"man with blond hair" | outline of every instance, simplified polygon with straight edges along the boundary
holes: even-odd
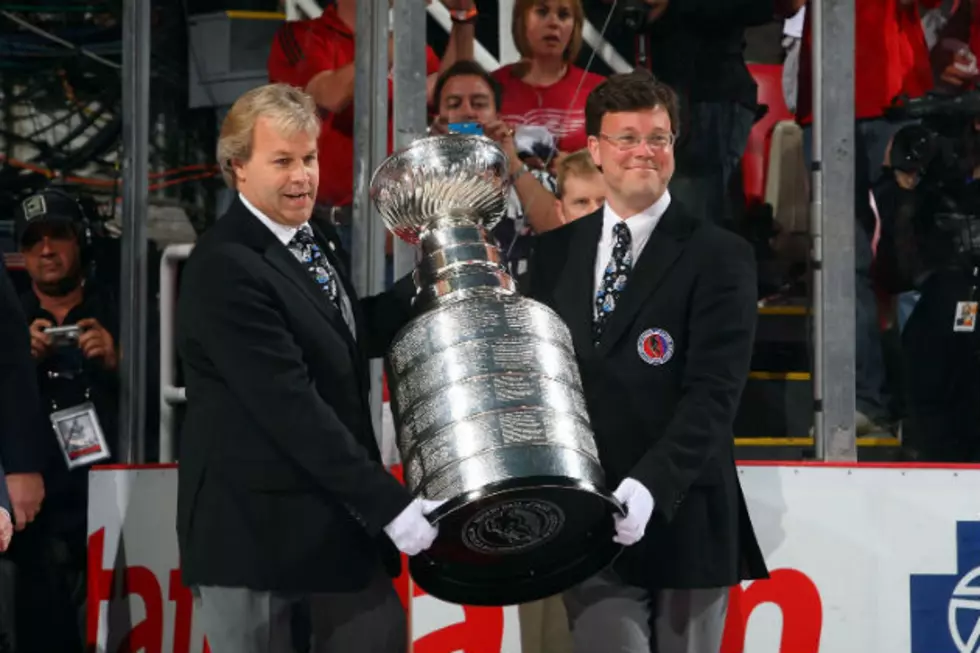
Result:
[[[266,85],[247,92],[231,107],[222,127],[216,154],[227,184],[239,193],[228,212],[201,238],[185,268],[178,302],[176,340],[185,371],[188,411],[182,435],[177,526],[184,582],[194,590],[199,617],[213,653],[282,653],[294,650],[289,628],[295,607],[310,611],[314,653],[404,651],[407,644],[405,616],[388,576],[399,571],[398,549],[411,556],[429,547],[438,532],[424,516],[434,506],[413,497],[383,467],[374,435],[368,399],[367,357],[382,355],[395,333],[409,319],[411,279],[402,280],[388,293],[358,301],[337,251],[338,243],[332,225],[311,218],[319,179],[317,144],[320,123],[313,100],[301,90],[285,85]]]

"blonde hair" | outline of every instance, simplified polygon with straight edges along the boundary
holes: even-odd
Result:
[[[524,60],[530,59],[532,54],[530,44],[527,37],[527,17],[530,12],[541,0],[516,0],[513,10],[512,19],[512,36],[514,44]],[[572,13],[574,23],[569,43],[563,54],[563,60],[570,63],[576,60],[582,45],[582,34],[584,22],[584,12],[581,0],[561,0],[569,5]],[[528,72],[528,65],[525,60],[515,66],[515,73],[519,78]]]
[[[268,117],[273,125],[285,135],[291,135],[302,132],[311,134],[318,139],[321,126],[315,102],[310,96],[298,88],[284,84],[268,84],[249,90],[236,100],[223,121],[217,146],[217,158],[226,184],[234,190],[237,184],[233,165],[234,161],[248,161],[252,153],[254,130],[259,117]]]
[[[557,166],[556,187],[556,195],[559,199],[563,197],[564,193],[564,187],[569,177],[585,177],[602,173],[595,164],[588,149],[581,149],[564,157]]]

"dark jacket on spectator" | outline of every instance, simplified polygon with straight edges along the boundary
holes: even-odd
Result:
[[[30,340],[27,322],[15,289],[0,257],[0,460],[7,474],[40,472],[44,463],[44,453],[42,425],[38,390],[35,380],[35,367],[30,352]]]
[[[670,3],[662,16],[645,28],[644,46],[648,55],[649,68],[657,77],[679,93],[682,103],[736,101],[754,110],[757,102],[757,86],[747,68],[743,53],[745,28],[765,24],[774,19],[774,0],[732,0],[724,3],[713,0],[684,0]],[[636,64],[637,38],[620,21],[611,20],[605,39],[611,43],[627,42],[626,55],[631,64]],[[592,16],[593,20],[604,17],[610,5],[597,3],[602,16]],[[681,115],[681,131],[687,128]]]

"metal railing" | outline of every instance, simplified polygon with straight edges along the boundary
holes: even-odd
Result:
[[[161,464],[175,462],[174,414],[176,406],[186,402],[185,388],[175,386],[175,375],[176,361],[174,328],[177,288],[178,267],[180,263],[188,258],[193,248],[193,244],[169,245],[163,252],[160,264],[160,281],[159,304],[160,326],[160,400],[159,456]]]

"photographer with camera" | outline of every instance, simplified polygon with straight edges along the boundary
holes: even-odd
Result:
[[[83,651],[86,559],[87,473],[92,464],[109,461],[115,448],[119,389],[116,302],[87,272],[93,253],[93,239],[100,226],[72,194],[51,187],[22,200],[13,214],[18,240],[32,287],[20,299],[28,321],[32,356],[35,363],[43,413],[47,419],[43,476],[46,492],[44,509],[10,548],[19,577],[30,581],[16,583],[17,639],[22,653],[58,651],[68,653]]]
[[[886,112],[892,121],[921,120],[921,124],[903,127],[894,135],[889,152],[889,173],[874,187],[882,228],[876,264],[877,281],[898,300],[898,322],[901,330],[904,389],[903,447],[908,457],[916,461],[957,463],[980,462],[980,404],[975,400],[980,390],[980,338],[976,329],[980,253],[980,93],[974,92],[955,97],[929,96],[907,102]]]

